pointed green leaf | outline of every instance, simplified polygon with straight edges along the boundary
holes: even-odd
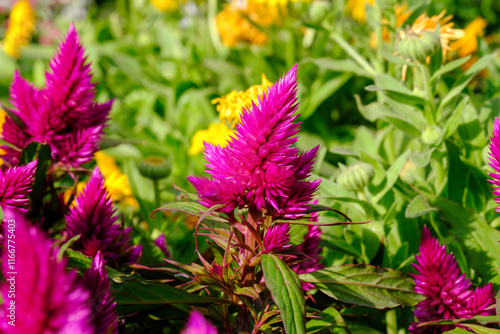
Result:
[[[262,254],[262,268],[267,288],[269,289],[274,301],[280,310],[283,323],[287,334],[295,334],[306,333],[305,318],[306,309],[305,308],[305,301],[301,284],[295,272],[290,268],[278,257],[272,254]]]
[[[309,321],[306,325],[307,333],[311,334],[314,333],[327,331],[333,334],[348,334],[349,332],[346,324],[340,313],[333,307],[329,307],[315,315],[321,318],[316,318]]]
[[[418,217],[423,216],[433,211],[437,211],[437,209],[429,205],[429,204],[424,198],[419,195],[417,195],[408,205],[406,210],[405,213],[406,218],[414,218]]]

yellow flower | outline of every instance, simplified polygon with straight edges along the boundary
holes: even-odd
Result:
[[[4,39],[3,48],[6,53],[12,57],[16,58],[20,56],[20,48],[30,43],[31,36],[35,29],[35,13],[28,0],[23,0],[17,2],[13,7],[10,14],[8,29]]]
[[[365,23],[366,21],[366,4],[372,5],[373,6],[375,2],[375,0],[348,0],[347,4],[346,5],[346,11],[351,15],[353,19],[360,23]]]
[[[451,22],[453,15],[444,16],[446,12],[444,9],[440,14],[429,17],[425,14],[420,15],[415,21],[413,25],[408,33],[413,33],[419,35],[424,31],[434,32],[437,26],[440,25],[440,33],[441,45],[443,52],[443,59],[450,49],[449,45],[451,40],[457,40],[461,38],[465,35],[465,31],[461,29],[453,29],[454,24],[455,23]]]
[[[250,108],[253,102],[257,103],[259,97],[263,95],[267,88],[271,87],[272,83],[262,73],[262,84],[252,86],[245,91],[238,92],[235,90],[225,96],[212,100],[212,103],[217,103],[217,110],[220,114],[219,116],[221,120],[225,120],[233,129],[236,124],[240,122],[240,118],[243,108]]]
[[[228,128],[223,122],[219,122],[221,123],[210,124],[208,129],[202,130],[197,131],[192,138],[191,142],[191,146],[188,152],[189,155],[195,155],[202,152],[204,149],[204,142],[209,142],[209,143],[223,147],[227,145],[230,135],[234,135],[234,130]]]
[[[237,7],[227,3],[224,7],[223,11],[219,12],[216,18],[216,25],[223,43],[230,48],[240,43],[247,43],[257,45],[264,45],[267,41],[268,38],[266,34],[249,21],[245,16],[245,12]],[[251,19],[255,19],[257,17],[254,11],[254,15],[250,15]],[[255,20],[256,23],[259,20]]]
[[[396,24],[395,28],[401,27],[406,20],[410,17],[413,12],[412,10],[408,10],[408,3],[404,2],[406,3],[400,4],[394,4],[394,12],[396,20]],[[383,41],[388,43],[390,40],[390,33],[387,27],[391,24],[385,17],[382,20],[383,27],[382,28],[382,37]],[[372,32],[370,40],[370,44],[371,48],[375,50],[377,46],[378,41],[377,40],[376,32]]]
[[[95,158],[98,166],[105,180],[105,186],[113,201],[118,202],[123,206],[137,206],[138,204],[133,195],[126,175],[121,172],[113,158],[99,151],[95,153]]]
[[[478,36],[484,36],[484,30],[488,23],[486,20],[480,17],[476,17],[465,29],[465,35],[458,40],[450,44],[450,51],[458,51],[459,57],[465,57],[476,52],[478,48]]]
[[[163,12],[169,11],[173,11],[177,10],[178,6],[178,4],[177,0],[151,0],[153,5],[159,10]]]
[[[73,195],[73,189],[71,188],[67,189],[64,193],[63,198],[65,204],[66,202],[66,205],[74,206],[75,204],[74,198],[79,194],[81,193],[86,184],[86,182],[81,181],[77,183],[77,185],[76,192],[75,192],[72,203],[70,205],[69,200],[70,200],[72,195]]]

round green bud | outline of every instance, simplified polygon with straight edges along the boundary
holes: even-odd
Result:
[[[171,170],[170,165],[164,157],[151,156],[141,161],[138,167],[140,174],[148,178],[153,180],[157,180],[165,178],[170,174]]]
[[[331,12],[331,10],[329,2],[325,1],[314,1],[308,5],[309,7],[309,15],[312,21],[319,21],[324,18]]]
[[[419,35],[413,32],[409,32],[400,42],[398,48],[399,54],[408,59],[420,62],[424,61],[428,57],[432,56],[439,50],[441,43],[439,35],[433,32],[427,31],[422,31]]]
[[[425,130],[422,132],[421,137],[422,140],[425,144],[432,145],[437,143],[441,136],[441,130],[438,126],[432,125],[434,126],[427,126]]]
[[[337,179],[337,183],[342,187],[347,190],[354,191],[360,190],[367,186],[375,176],[375,171],[373,166],[367,163],[362,162],[350,166],[342,172],[340,174]]]

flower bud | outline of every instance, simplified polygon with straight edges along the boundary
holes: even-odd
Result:
[[[155,180],[166,178],[170,174],[171,168],[169,163],[162,157],[153,156],[143,159],[145,160],[141,161],[138,167],[140,174],[150,179]]]
[[[351,165],[340,174],[337,179],[337,183],[345,189],[347,190],[354,191],[360,190],[367,186],[374,177],[375,175],[375,171],[373,166],[367,163],[362,162],[357,164]]]
[[[432,125],[434,126],[427,126],[425,130],[422,132],[421,137],[422,140],[425,144],[432,145],[437,143],[441,136],[441,130],[438,126]]]
[[[408,33],[400,42],[398,48],[399,54],[408,59],[409,59],[421,62],[434,54],[438,51],[441,44],[439,35],[433,32],[427,31],[423,31],[419,34],[412,32]]]

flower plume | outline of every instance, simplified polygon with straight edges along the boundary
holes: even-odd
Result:
[[[496,196],[496,202],[500,205],[500,120],[497,118],[495,118],[491,140],[489,145],[490,151],[490,166],[496,171],[488,174],[493,178],[493,180],[489,180],[493,185],[492,193]],[[500,213],[500,206],[495,210]]]
[[[23,166],[8,168],[0,171],[0,203],[4,209],[7,206],[14,207],[26,213],[26,208],[28,204],[28,196],[31,191],[31,185],[33,182],[37,164],[36,160]]]
[[[99,250],[102,252],[103,258],[107,261],[133,263],[139,259],[142,247],[138,246],[131,246],[130,228],[123,230],[119,224],[116,224],[118,217],[114,215],[116,210],[113,207],[112,201],[106,190],[102,176],[98,168],[95,168],[86,186],[80,194],[76,196],[75,203],[70,209],[66,217],[67,223],[66,228],[71,238],[81,233],[81,237],[73,244],[73,248],[80,251],[89,256],[95,256]]]
[[[252,108],[244,110],[241,116],[241,122],[236,127],[236,133],[229,145],[223,148],[215,145],[206,144],[205,158],[207,159],[207,171],[213,178],[188,177],[199,194],[203,205],[210,207],[216,204],[224,204],[220,211],[229,212],[237,208],[247,207],[258,210],[265,210],[267,215],[280,216],[291,218],[302,215],[318,186],[320,181],[305,181],[310,174],[318,147],[301,155],[292,145],[296,142],[300,123],[294,122],[299,115],[295,113],[298,107],[296,93],[297,85],[295,65],[282,79],[275,84],[258,100],[258,104],[252,102]]]
[[[72,333],[91,334],[95,333],[94,327],[91,321],[91,311],[88,301],[90,294],[79,284],[76,272],[66,272],[66,260],[57,260],[57,250],[53,249],[50,240],[37,228],[29,224],[22,214],[8,208],[5,212],[6,221],[15,221],[14,235],[15,239],[8,233],[4,238],[4,247],[8,250],[9,240],[16,240],[16,262],[9,262],[8,253],[4,250],[2,260],[2,272],[7,281],[1,287],[4,302],[0,322],[0,327],[3,333],[21,334],[28,333]],[[12,320],[7,315],[11,313],[8,307],[14,301],[16,315],[14,325],[7,323]],[[15,296],[9,293],[10,286],[9,281],[12,277],[15,281]]]

